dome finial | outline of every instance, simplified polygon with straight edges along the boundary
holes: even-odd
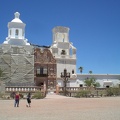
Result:
[[[21,13],[18,12],[14,13],[15,17],[15,18],[19,18],[20,14]]]

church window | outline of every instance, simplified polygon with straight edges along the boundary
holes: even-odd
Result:
[[[40,74],[43,74],[43,68],[40,68]]]
[[[36,70],[36,74],[39,75],[40,73],[40,68],[37,68]]]
[[[47,68],[44,68],[43,70],[43,74],[47,74]]]
[[[63,33],[63,42],[65,42],[65,35]]]
[[[74,70],[72,70],[72,74],[74,74]]]
[[[66,53],[65,49],[64,51],[63,49],[61,52],[61,55],[65,55]]]
[[[36,76],[39,77],[43,77],[47,76],[47,68],[39,67],[38,67],[36,71]]]
[[[17,28],[15,32],[15,37],[18,37],[19,31]]]

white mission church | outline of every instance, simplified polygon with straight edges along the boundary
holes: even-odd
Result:
[[[31,45],[25,37],[25,28],[26,24],[22,22],[23,21],[19,19],[21,13],[17,12],[13,15],[15,15],[15,17],[12,21],[8,23],[8,38],[7,36],[4,42],[3,40],[3,44],[0,45],[0,65],[3,70],[4,68],[5,73],[7,73],[6,83],[8,83],[12,81],[14,83],[28,83],[32,85],[34,85],[34,46]],[[70,73],[70,77],[68,83],[67,82],[67,87],[76,87],[85,86],[83,81],[87,78],[95,78],[98,83],[99,81],[101,89],[107,86],[111,87],[120,85],[120,74],[80,74],[76,73],[76,68],[77,70],[76,63],[76,57],[77,59],[76,53],[76,49],[70,41],[69,36],[69,30],[71,30],[67,27],[58,26],[53,28],[52,33],[53,31],[53,42],[49,49],[54,57],[55,57],[57,66],[56,67],[57,75],[56,80],[56,84],[57,84],[61,87],[63,87],[63,78],[61,78],[61,72],[63,72],[65,68]]]

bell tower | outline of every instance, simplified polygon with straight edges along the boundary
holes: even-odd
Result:
[[[69,42],[69,28],[65,27],[60,27],[62,26],[53,28],[53,41],[60,42]]]
[[[52,33],[53,31],[53,43],[51,47],[53,55],[56,58],[57,62],[57,77],[59,78],[64,69],[66,68],[69,73],[74,74],[76,73],[76,49],[73,45],[69,40],[69,30],[71,30],[67,27],[58,26],[54,28],[53,27]]]
[[[19,12],[15,12],[17,13],[14,13],[15,17],[12,21],[8,23],[8,36],[4,42],[3,44],[17,45],[21,45],[19,46],[24,45],[30,45],[27,41],[27,39],[25,39],[25,28],[26,24],[25,24],[21,21],[19,17],[20,17],[20,13]]]

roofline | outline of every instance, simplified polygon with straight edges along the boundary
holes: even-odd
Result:
[[[80,74],[82,73],[77,73],[77,75],[120,75],[120,74],[92,74],[94,73],[91,74],[87,73],[83,74],[85,73]]]

